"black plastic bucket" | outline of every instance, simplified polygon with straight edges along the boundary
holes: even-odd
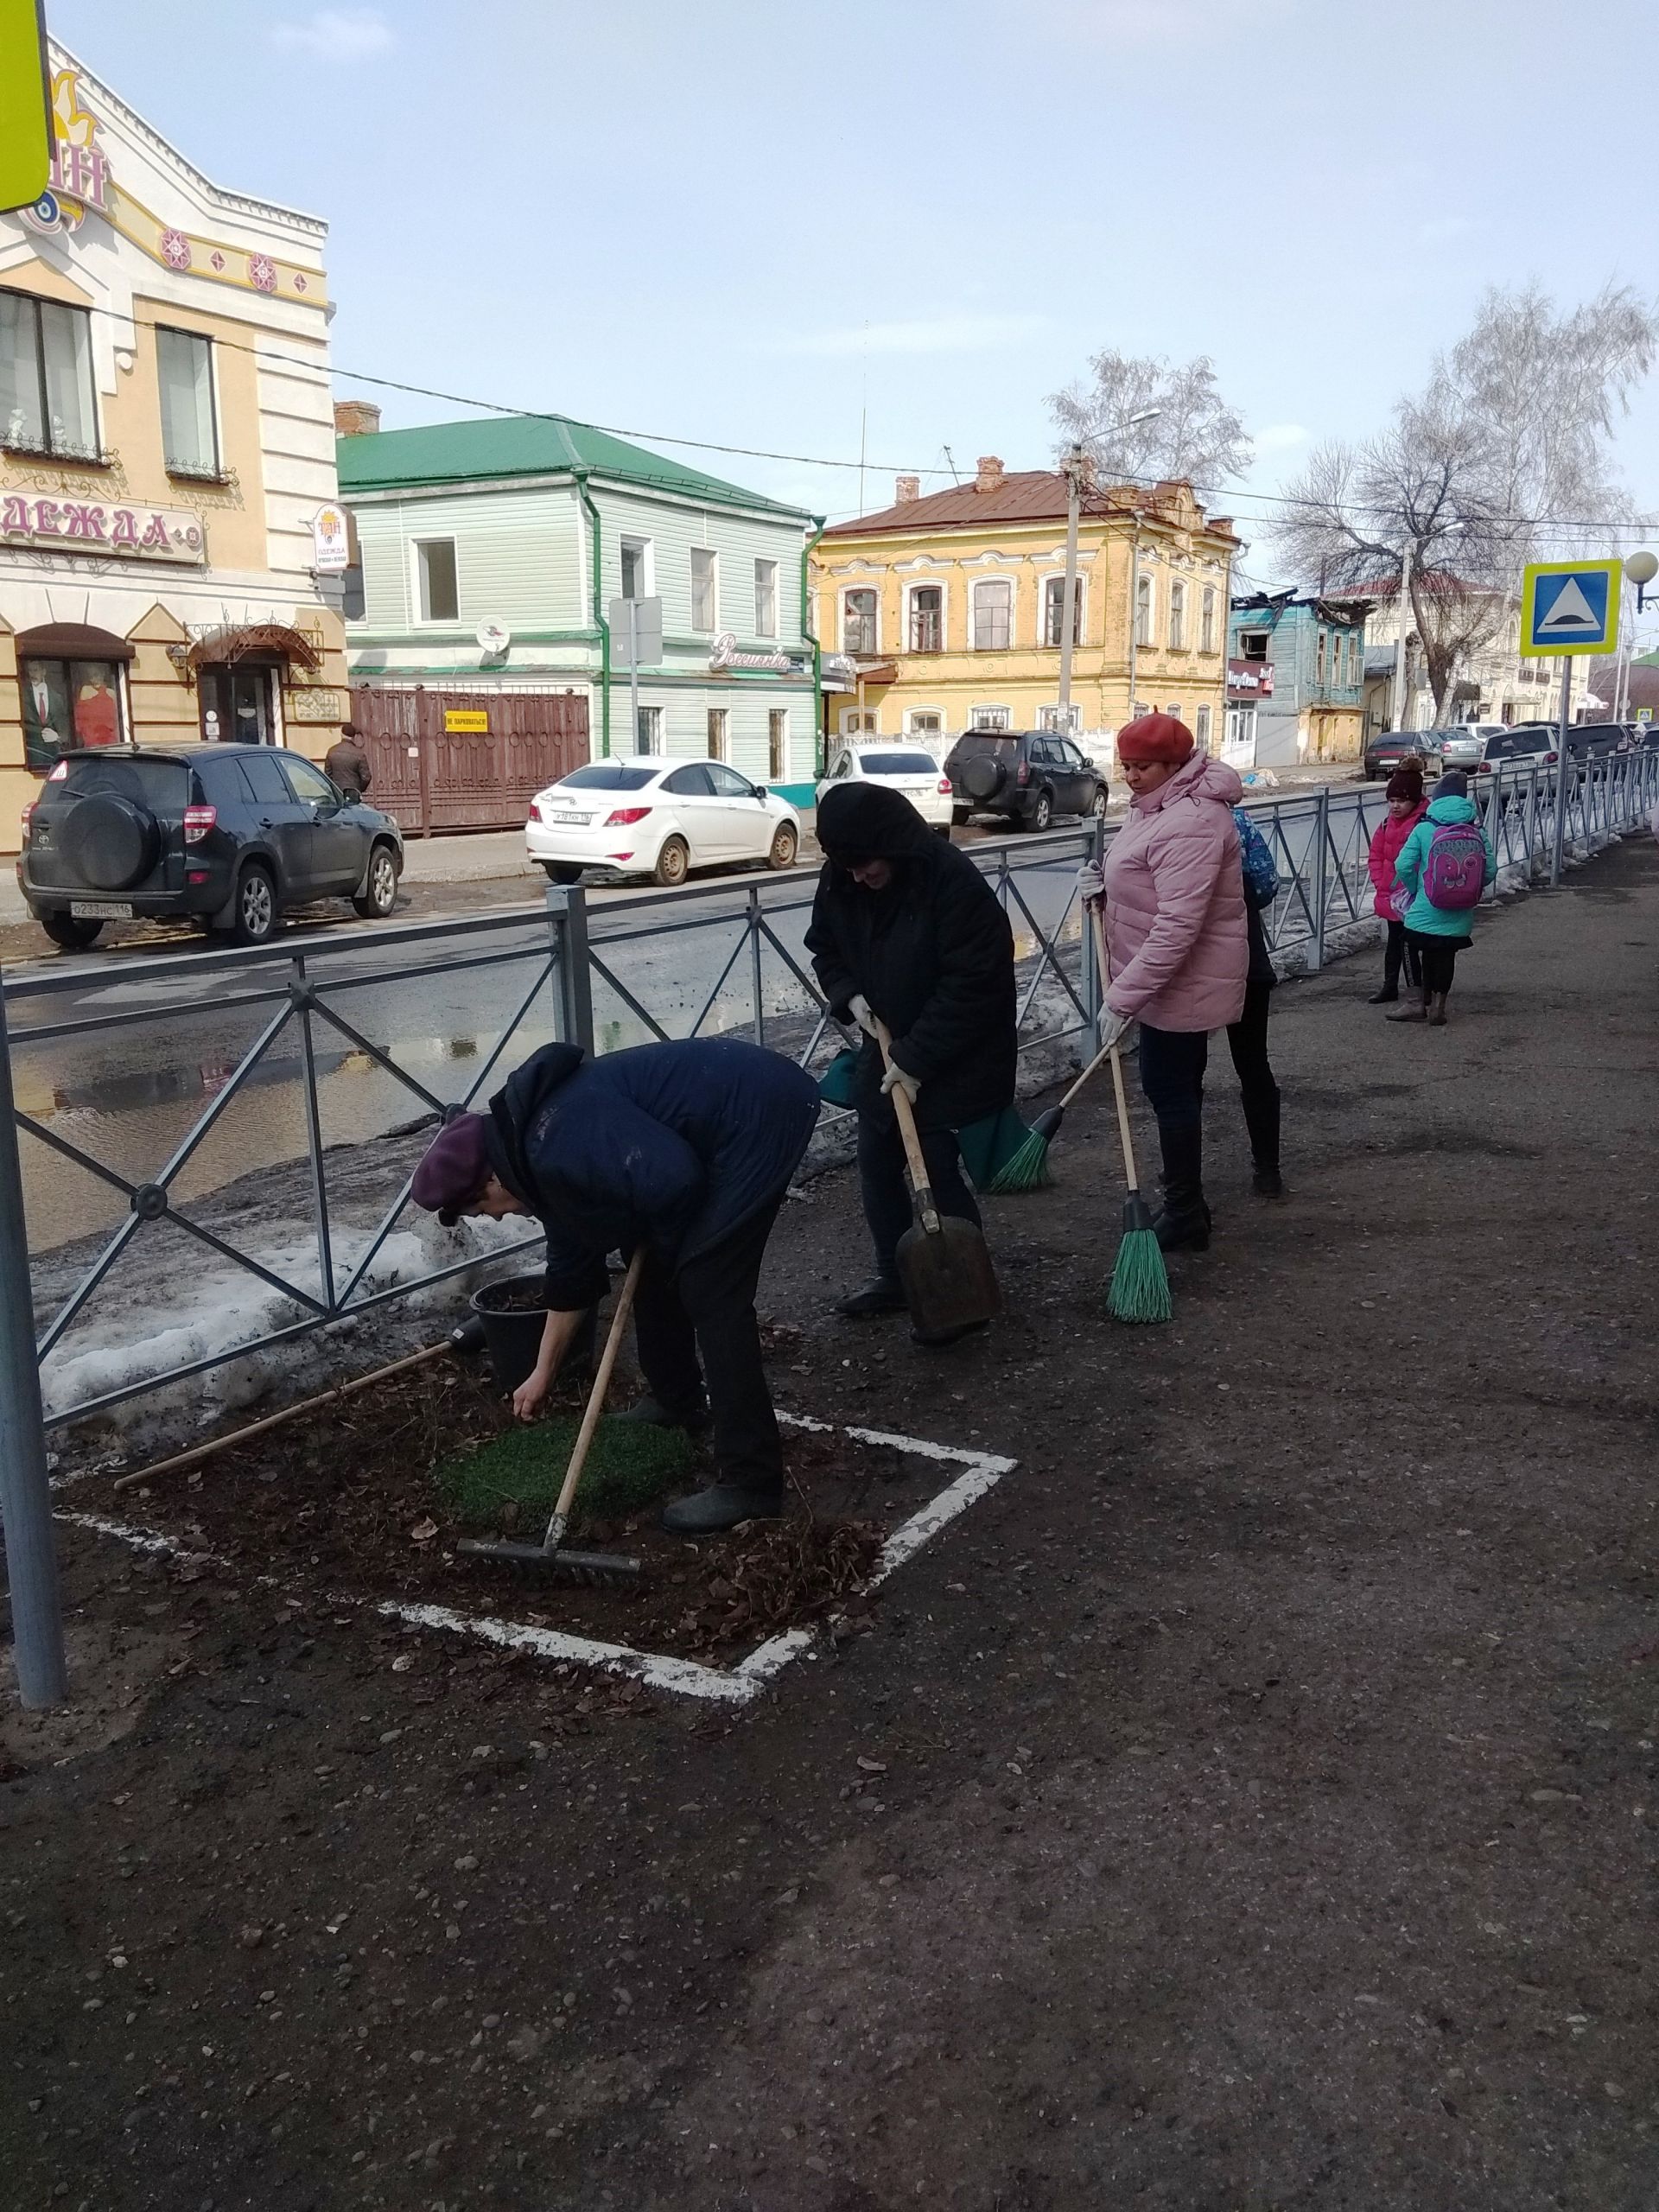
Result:
[[[508,1277],[486,1285],[472,1295],[471,1306],[483,1327],[486,1343],[498,1386],[505,1395],[512,1392],[530,1376],[537,1357],[546,1318],[543,1275],[539,1272]],[[526,1293],[534,1297],[534,1306],[525,1305]]]

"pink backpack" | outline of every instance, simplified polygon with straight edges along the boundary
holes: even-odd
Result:
[[[1467,911],[1478,906],[1484,888],[1485,868],[1485,842],[1477,823],[1436,824],[1429,846],[1421,875],[1421,891],[1432,906],[1440,911]]]

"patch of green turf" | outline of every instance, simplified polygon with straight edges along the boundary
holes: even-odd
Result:
[[[507,1429],[477,1449],[442,1462],[435,1470],[435,1482],[463,1524],[498,1529],[505,1504],[514,1501],[529,1513],[551,1514],[581,1424],[575,1416],[566,1416]],[[601,1518],[619,1517],[652,1503],[683,1477],[693,1456],[693,1446],[684,1432],[607,1416],[599,1423],[578,1490],[577,1508]]]

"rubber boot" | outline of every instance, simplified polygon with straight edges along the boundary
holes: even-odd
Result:
[[[1444,991],[1431,995],[1427,1008],[1427,1018],[1430,1026],[1442,1027],[1446,1025],[1447,1016],[1446,1008],[1448,994]]]
[[[692,1435],[702,1432],[709,1425],[709,1411],[706,1397],[701,1395],[682,1406],[666,1407],[648,1391],[615,1417],[622,1421],[664,1427],[681,1427]]]
[[[1278,1198],[1286,1194],[1280,1164],[1281,1099],[1276,1091],[1270,1098],[1259,1097],[1244,1105],[1244,1116],[1253,1154],[1253,1192],[1260,1197]]]
[[[906,1311],[907,1300],[898,1277],[878,1274],[859,1288],[837,1302],[835,1311],[842,1317],[859,1319]]]
[[[1161,1250],[1206,1250],[1210,1241],[1211,1217],[1202,1191],[1203,1140],[1201,1124],[1169,1131],[1160,1128],[1164,1206],[1153,1225]]]
[[[664,1508],[660,1522],[667,1532],[690,1536],[725,1532],[748,1520],[782,1518],[785,1510],[785,1492],[781,1479],[775,1486],[757,1490],[720,1482]]]
[[[1389,1021],[1400,1023],[1425,1021],[1428,1019],[1431,995],[1426,988],[1422,988],[1416,999],[1404,1005],[1397,1011],[1384,1017]]]

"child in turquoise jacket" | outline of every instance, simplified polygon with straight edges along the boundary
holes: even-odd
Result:
[[[1459,771],[1443,774],[1433,802],[1402,847],[1395,863],[1395,884],[1411,895],[1403,918],[1408,947],[1415,950],[1421,963],[1422,980],[1421,1004],[1407,1004],[1387,1018],[1395,1021],[1426,1021],[1433,1026],[1446,1025],[1446,1002],[1453,981],[1457,952],[1471,938],[1474,909],[1436,907],[1428,898],[1423,874],[1436,829],[1449,825],[1479,825],[1478,810],[1467,796],[1467,779]],[[1490,887],[1496,879],[1497,861],[1484,825],[1479,832],[1484,855],[1484,886]]]

